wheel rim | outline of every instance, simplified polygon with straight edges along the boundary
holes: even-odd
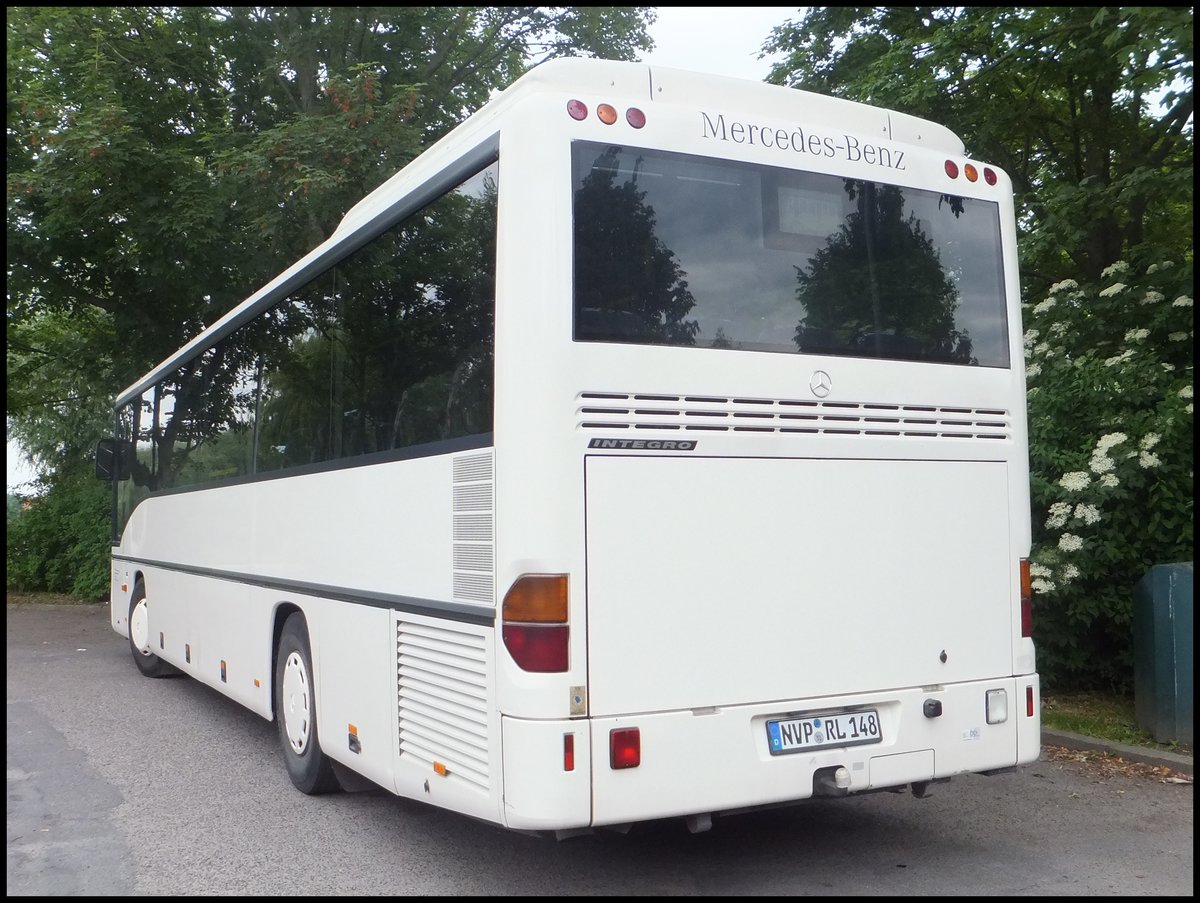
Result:
[[[143,655],[150,655],[147,601],[143,598],[135,603],[130,615],[129,625],[131,641],[136,649]]]
[[[305,664],[298,652],[294,651],[289,654],[285,664],[282,689],[284,726],[292,749],[300,756],[304,753],[309,742],[310,726],[310,685]]]

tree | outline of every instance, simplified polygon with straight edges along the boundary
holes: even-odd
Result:
[[[646,190],[639,186],[636,176],[619,181],[620,147],[603,149],[578,187],[575,199],[575,305],[582,314],[581,326],[589,337],[612,340],[685,345],[694,345],[699,323],[685,318],[696,304],[675,253],[656,233],[656,216],[653,206],[645,202]]]
[[[813,7],[803,18],[776,28],[763,50],[787,55],[772,70],[770,81],[889,107],[938,121],[965,137],[970,155],[1003,166],[1013,178],[1022,228],[1022,273],[1036,295],[1068,275],[1097,283],[1103,270],[1117,260],[1146,254],[1179,258],[1191,245],[1193,15],[1189,7]]]
[[[533,64],[556,55],[599,55],[626,59],[649,47],[650,8],[430,7],[13,7],[8,14],[8,306],[8,431],[41,463],[49,492],[75,493],[80,505],[103,504],[76,481],[53,477],[84,472],[95,439],[108,431],[113,395],[330,234],[350,206]]]
[[[1102,287],[1067,279],[1055,284],[1041,301],[1026,306],[1026,346],[1031,458],[1034,551],[1031,565],[1040,669],[1060,685],[1129,689],[1133,672],[1131,587],[1154,565],[1190,561],[1193,553],[1193,265],[1165,259],[1140,270],[1120,261],[1102,273]]]
[[[1048,685],[1130,687],[1132,586],[1151,565],[1190,558],[1192,539],[1192,205],[1193,19],[1190,7],[846,7],[815,9],[775,30],[763,49],[788,55],[772,72],[771,81],[894,108],[943,123],[963,137],[971,156],[1004,166],[1016,191],[1025,318],[1034,537],[1033,563],[1039,667]]]
[[[815,254],[807,271],[797,265],[798,298],[805,313],[796,330],[797,347],[803,349],[810,331],[849,330],[854,334],[842,337],[839,345],[881,354],[880,343],[889,341],[889,353],[919,358],[939,350],[949,360],[970,361],[970,338],[955,330],[955,312],[960,300],[955,285],[947,274],[932,240],[923,232],[915,214],[905,211],[903,192],[895,187],[847,181],[847,192],[858,208]],[[886,309],[881,309],[881,299],[887,299]]]

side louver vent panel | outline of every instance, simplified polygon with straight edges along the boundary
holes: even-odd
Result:
[[[460,781],[489,792],[487,669],[487,648],[484,635],[456,629],[398,620],[397,627],[398,724],[400,756],[412,758],[433,770],[435,761],[446,767],[448,779]]]
[[[494,568],[493,453],[489,451],[457,457],[453,462],[453,597],[458,600],[493,605],[494,601]]]
[[[1002,440],[1011,438],[1011,425],[1008,410],[928,404],[898,404],[861,401],[803,401],[799,400],[601,392],[581,392],[577,398],[577,427],[586,431],[633,430],[667,430],[677,432],[825,434],[876,437],[943,438]]]

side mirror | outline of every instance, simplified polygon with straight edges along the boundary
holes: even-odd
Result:
[[[105,438],[97,442],[96,451],[95,474],[98,479],[123,481],[130,477],[130,462],[132,451],[131,445],[128,441]]]

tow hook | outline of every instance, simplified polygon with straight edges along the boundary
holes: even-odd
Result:
[[[849,795],[850,777],[850,771],[844,766],[832,766],[819,769],[813,774],[813,796],[826,797],[841,797]]]

